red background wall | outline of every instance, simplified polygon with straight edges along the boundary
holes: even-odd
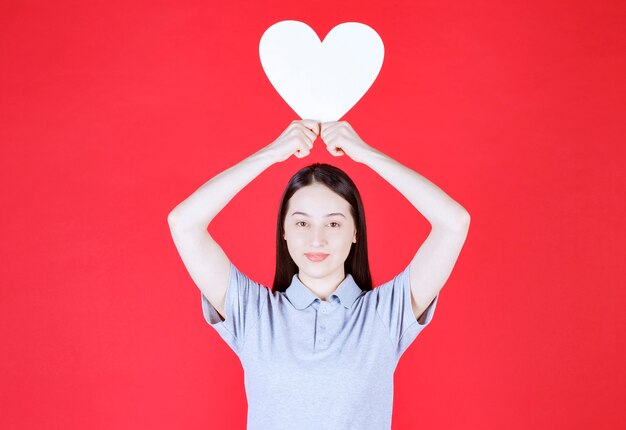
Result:
[[[617,428],[626,421],[624,313],[624,170],[626,45],[623,28],[626,8],[620,1],[478,1],[318,2],[72,2],[4,2],[0,16],[0,113],[2,264],[0,400],[2,428],[244,428],[247,407],[239,359],[202,319],[200,295],[173,246],[166,220],[169,211],[207,180],[274,140],[296,116],[265,78],[258,56],[258,42],[266,27],[288,18],[308,23],[322,39],[334,26],[349,20],[373,26],[385,43],[385,61],[378,79],[360,102],[344,117],[365,141],[433,181],[468,210],[473,218],[468,239],[441,297],[434,320],[403,356],[395,373],[394,429],[488,429]],[[373,279],[377,285],[403,270],[429,232],[428,222],[393,188],[368,167],[328,154],[319,139],[310,156],[271,166],[231,201],[208,228],[233,262],[255,280],[271,286],[274,261],[274,228],[279,199],[288,178],[301,167],[318,160],[334,164],[351,174],[363,196],[367,214]]]

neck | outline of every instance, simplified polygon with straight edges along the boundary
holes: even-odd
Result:
[[[308,288],[311,292],[323,301],[327,301],[346,277],[342,267],[341,270],[322,278],[311,277],[304,272],[300,271],[297,276],[304,286]]]

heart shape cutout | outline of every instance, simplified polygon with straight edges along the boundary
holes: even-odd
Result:
[[[303,119],[313,119],[321,122],[337,121],[357,103],[373,84],[382,66],[384,55],[384,46],[381,38],[373,29],[362,23],[348,22],[337,25],[330,31],[322,43],[311,27],[299,21],[287,20],[272,25],[264,33],[260,40],[259,49],[260,61],[268,79],[285,102]]]

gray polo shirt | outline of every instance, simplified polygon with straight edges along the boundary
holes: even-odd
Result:
[[[276,292],[250,279],[231,262],[228,287],[225,300],[225,321],[201,293],[204,318],[219,334],[237,355],[242,363],[248,405],[247,430],[341,430],[345,429],[372,430],[389,430],[391,426],[393,391],[393,375],[399,358],[433,317],[438,297],[434,299],[418,322],[412,311],[409,275],[410,265],[391,280],[367,292],[360,289],[350,273],[346,276],[328,301],[322,301],[303,285],[296,274],[286,292]]]

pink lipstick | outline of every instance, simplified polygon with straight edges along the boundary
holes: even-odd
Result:
[[[317,261],[322,261],[330,254],[320,253],[306,253],[305,255],[309,260],[319,262]]]

